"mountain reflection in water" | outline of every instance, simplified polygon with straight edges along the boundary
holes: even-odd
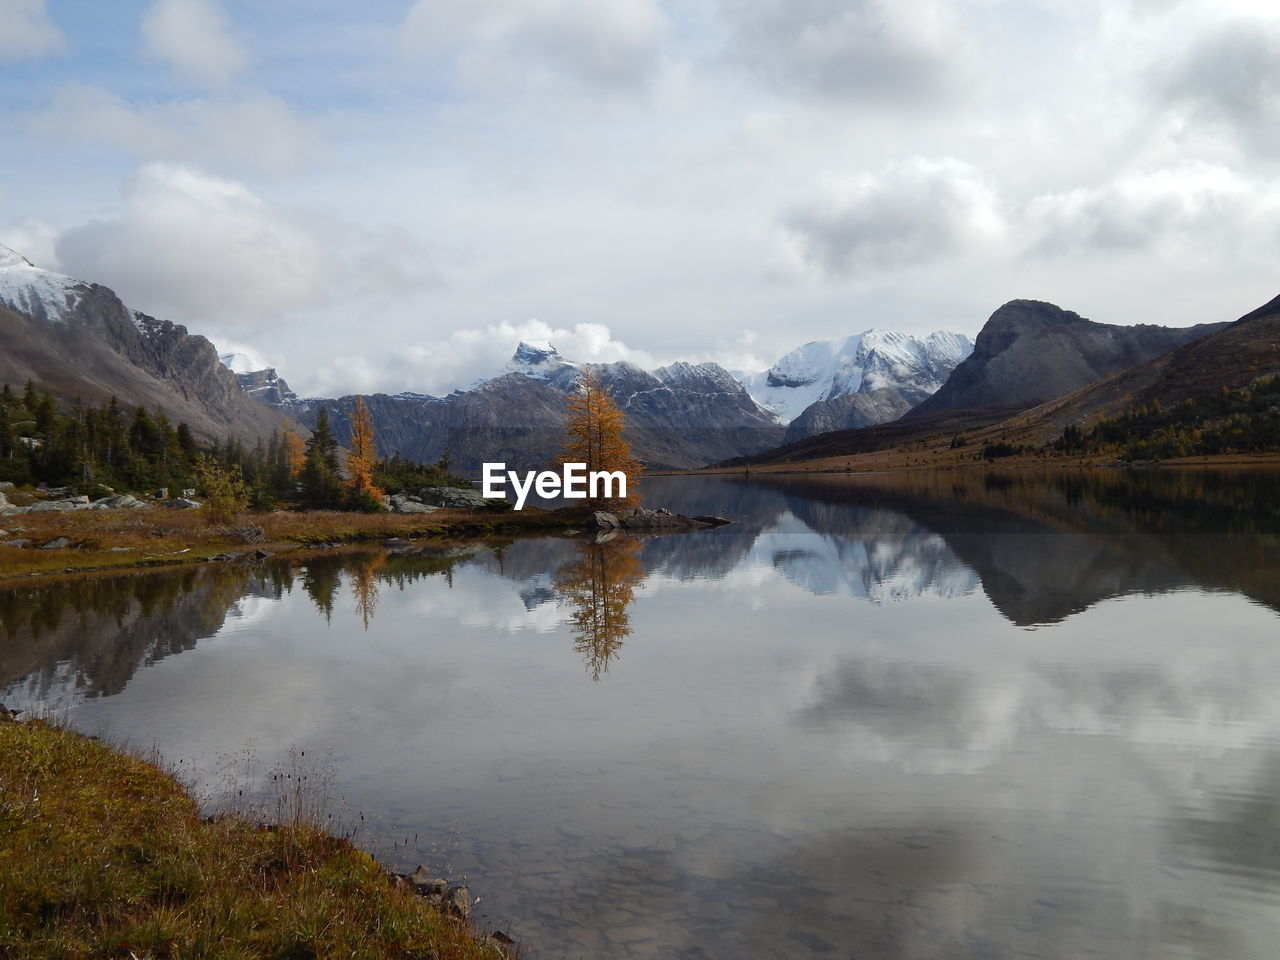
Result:
[[[368,841],[408,868],[421,861],[471,876],[497,921],[529,939],[534,956],[675,957],[731,956],[1241,958],[1268,955],[1280,930],[1280,617],[1280,479],[1269,473],[1062,472],[1049,473],[648,479],[646,499],[682,513],[720,513],[736,521],[722,529],[644,539],[547,538],[449,547],[428,545],[114,576],[0,591],[0,698],[13,707],[63,706],[77,725],[156,745],[170,758],[217,758],[251,740],[267,762],[294,745],[333,756],[341,793],[373,823]],[[402,844],[415,832],[435,845]]]

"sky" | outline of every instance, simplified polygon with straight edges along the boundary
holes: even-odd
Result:
[[[1280,5],[1264,0],[660,0],[111,0],[0,0],[0,240],[42,266],[113,287],[128,304],[273,365],[304,396],[410,390],[440,395],[497,371],[521,339],[552,342],[571,359],[639,363],[715,360],[734,370],[761,370],[801,343],[878,328],[975,334],[997,306],[1016,297],[1047,300],[1101,322],[1183,325],[1233,319],[1280,293]]]

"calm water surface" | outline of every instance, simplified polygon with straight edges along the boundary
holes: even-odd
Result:
[[[1255,958],[1276,956],[1280,924],[1280,480],[1273,475],[1062,474],[1044,481],[988,475],[771,481],[681,477],[645,482],[650,504],[734,517],[729,528],[639,541],[566,538],[199,568],[0,593],[0,698],[11,706],[64,709],[76,727],[151,746],[198,768],[209,790],[247,748],[265,770],[299,749],[324,760],[362,843],[398,865],[468,876],[483,915],[523,938],[534,957]]]

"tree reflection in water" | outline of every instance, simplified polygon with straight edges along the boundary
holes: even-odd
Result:
[[[388,558],[385,553],[359,556],[352,564],[350,571],[352,590],[356,613],[361,618],[366,633],[375,612],[379,598],[377,579],[378,572],[386,566]]]
[[[624,640],[631,632],[628,609],[645,574],[639,542],[629,538],[618,538],[603,542],[578,544],[578,558],[556,570],[553,581],[562,603],[570,609],[569,623],[576,649],[583,655],[587,671],[597,682],[618,655]]]

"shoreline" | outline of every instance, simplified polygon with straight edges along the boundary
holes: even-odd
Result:
[[[206,814],[169,763],[37,717],[19,720],[0,707],[0,749],[13,760],[0,771],[0,787],[9,815],[9,827],[0,838],[0,885],[9,891],[0,907],[1,950],[18,949],[31,958],[88,955],[173,956],[175,949],[232,945],[255,955],[359,955],[394,960],[431,956],[446,960],[520,956],[520,945],[503,931],[483,931],[472,920],[469,888],[434,877],[424,869],[401,875],[333,830],[328,814],[289,781],[279,822],[265,822],[248,810]],[[56,911],[58,922],[48,923],[49,909]]]
[[[583,529],[587,519],[585,513],[529,508],[518,513],[443,509],[430,514],[367,514],[321,511],[245,514],[234,528],[206,524],[199,510],[175,510],[157,506],[142,510],[26,514],[0,518],[0,587],[77,575],[150,569],[200,563],[253,559],[312,550],[374,545],[393,540],[442,542],[499,539]],[[4,541],[19,537],[32,543],[22,547],[3,546]],[[61,538],[68,543],[45,550],[41,545]]]

